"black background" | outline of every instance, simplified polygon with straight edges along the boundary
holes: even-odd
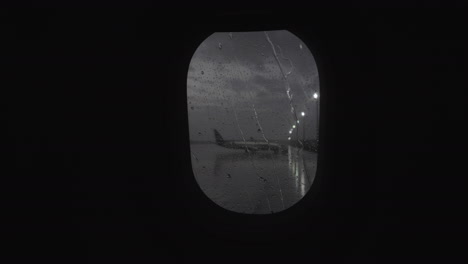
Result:
[[[294,9],[208,10],[173,9],[53,10],[2,10],[1,30],[3,46],[1,53],[2,77],[1,94],[4,130],[8,135],[2,138],[2,152],[7,154],[1,178],[2,208],[2,239],[6,244],[1,255],[20,262],[26,259],[88,263],[179,263],[183,262],[224,263],[285,261],[381,263],[435,261],[454,262],[462,257],[467,232],[464,215],[466,207],[462,198],[465,174],[462,169],[466,154],[464,122],[466,111],[466,36],[463,10],[414,10],[322,9],[302,7]],[[294,207],[273,215],[246,215],[233,213],[218,207],[204,195],[193,177],[190,161],[186,89],[186,78],[191,57],[200,43],[213,32],[285,29],[297,35],[311,50],[318,65],[321,93],[321,136],[317,177],[309,193]]]

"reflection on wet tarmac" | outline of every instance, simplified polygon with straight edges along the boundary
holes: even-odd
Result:
[[[198,183],[205,194],[218,205],[229,210],[242,213],[259,214],[265,214],[281,211],[290,207],[299,201],[308,191],[315,177],[317,154],[289,146],[287,153],[276,153],[269,151],[245,152],[241,150],[226,149],[214,144],[192,144],[192,167]]]

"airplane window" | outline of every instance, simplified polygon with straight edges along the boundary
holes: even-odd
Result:
[[[282,211],[292,206],[305,196],[315,179],[317,164],[319,105],[319,78],[316,64],[313,56],[305,44],[297,37],[287,30],[260,32],[222,32],[214,33],[202,42],[194,54],[190,63],[187,81],[187,98],[192,168],[197,182],[207,197],[220,206],[233,212],[252,214],[268,214]]]

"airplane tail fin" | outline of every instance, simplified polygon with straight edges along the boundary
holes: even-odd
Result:
[[[221,145],[224,143],[224,140],[220,133],[215,129],[214,130],[215,137],[216,143],[216,144]]]

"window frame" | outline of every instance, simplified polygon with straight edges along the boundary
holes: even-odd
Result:
[[[319,143],[317,153],[317,161],[316,174],[313,183],[303,197],[291,206],[283,210],[274,212],[273,214],[284,214],[285,211],[294,210],[300,211],[306,210],[307,206],[302,205],[301,201],[307,197],[307,203],[311,206],[315,206],[312,197],[316,196],[319,187],[315,186],[319,177],[320,159],[319,161],[320,155],[321,145]],[[318,107],[321,108],[322,92],[321,68],[317,60],[317,56],[314,52],[315,45],[311,45],[310,41],[302,39],[296,34],[305,35],[307,32],[300,28],[289,27],[289,28],[275,30],[285,30],[292,34],[299,39],[300,39],[303,44],[307,46],[314,58],[318,73],[319,79],[319,88],[320,98]],[[193,51],[191,58],[194,56],[199,46],[214,33],[221,32],[250,32],[254,31],[258,32],[267,31],[274,31],[272,30],[257,30],[235,31],[229,31],[227,30],[212,32],[208,29],[213,29],[212,25],[206,27],[207,30],[201,30],[200,34],[196,34],[196,39],[199,40],[204,37],[205,37],[197,46],[191,45],[187,50]],[[202,189],[200,185],[196,180],[191,159],[190,160],[191,174],[197,186],[197,190],[208,199],[202,199],[205,201],[223,209],[236,214],[249,215],[258,215],[256,214],[251,214],[235,212],[223,207],[212,200],[208,196]],[[227,25],[225,29],[232,29],[247,28],[252,29],[252,26]],[[189,123],[187,106],[189,106],[187,96],[185,99],[187,115],[187,124]],[[188,125],[187,132],[187,139],[184,141],[190,142],[189,127]],[[320,120],[321,111],[319,111],[318,121],[319,119],[319,136],[320,134],[321,127]],[[185,87],[186,93],[188,88],[186,83]],[[273,215],[271,214],[258,214],[261,215]],[[188,72],[188,64],[187,67],[186,77]],[[214,28],[219,28],[219,26],[214,26]],[[190,150],[190,143],[189,143],[189,154]],[[253,28],[257,29],[260,27],[255,27]],[[299,207],[298,209],[294,209],[295,207]],[[191,62],[190,58],[189,65]]]

